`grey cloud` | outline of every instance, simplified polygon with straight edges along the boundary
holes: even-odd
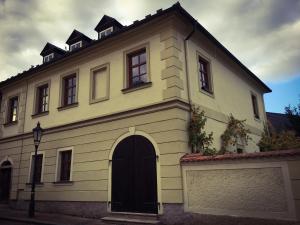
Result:
[[[266,81],[287,79],[300,75],[300,43],[300,0],[250,0],[217,0],[211,1],[201,0],[181,0],[183,7],[236,56],[258,76]],[[1,38],[0,51],[0,81],[23,70],[41,62],[40,52],[47,41],[51,42],[63,48],[68,37],[75,28],[93,38],[97,36],[93,29],[104,14],[110,15],[127,25],[138,19],[142,19],[145,15],[154,13],[158,8],[166,8],[174,4],[174,0],[163,1],[129,0],[124,1],[116,0],[107,1],[103,0],[87,0],[83,1],[77,0],[66,0],[62,1],[52,0],[37,1],[39,0],[11,1],[0,0],[0,34]]]

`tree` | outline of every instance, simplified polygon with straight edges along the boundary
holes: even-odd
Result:
[[[300,100],[299,98],[299,102],[297,106],[293,106],[293,107],[290,105],[286,107],[285,108],[285,113],[288,117],[290,122],[291,122],[292,126],[295,131],[297,136],[300,136]]]

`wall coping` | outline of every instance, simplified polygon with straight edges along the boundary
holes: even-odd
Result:
[[[195,162],[208,161],[217,161],[230,160],[249,159],[266,158],[283,157],[300,156],[300,149],[292,149],[288,150],[282,150],[265,152],[245,153],[240,153],[242,154],[236,153],[228,153],[223,155],[209,156],[205,156],[201,154],[203,153],[189,153],[184,155],[180,160],[181,163]]]

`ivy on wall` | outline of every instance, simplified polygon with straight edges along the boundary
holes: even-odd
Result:
[[[192,149],[193,154],[194,153],[203,153],[203,155],[215,155],[217,151],[216,150],[215,148],[211,148],[211,146],[213,142],[213,132],[207,134],[204,129],[207,120],[204,115],[204,111],[201,111],[199,107],[192,105],[191,118],[188,129],[189,133],[189,143]]]
[[[239,120],[233,117],[233,115],[230,115],[227,127],[223,134],[221,136],[221,149],[219,153],[223,154],[227,152],[228,147],[232,146],[236,146],[238,144],[239,140],[243,142],[244,145],[247,145],[249,140],[251,139],[249,135],[250,131],[249,129],[246,129],[245,120]]]

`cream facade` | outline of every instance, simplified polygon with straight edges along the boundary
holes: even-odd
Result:
[[[156,156],[157,214],[165,215],[170,204],[184,204],[183,182],[180,159],[183,155],[190,152],[187,129],[189,118],[190,103],[199,105],[205,112],[208,119],[207,130],[214,132],[214,147],[220,149],[220,137],[226,128],[228,117],[232,113],[237,119],[245,119],[253,140],[245,149],[248,152],[259,151],[257,144],[266,118],[262,94],[269,91],[265,85],[246,71],[209,37],[191,23],[189,17],[179,16],[183,9],[176,5],[163,12],[158,12],[156,16],[134,23],[132,28],[102,40],[53,62],[28,71],[14,80],[0,83],[2,98],[0,117],[0,160],[12,162],[12,177],[9,200],[21,205],[29,199],[30,189],[28,182],[31,164],[31,156],[34,149],[32,137],[32,130],[39,121],[45,130],[39,149],[43,154],[42,183],[36,187],[36,198],[40,203],[40,210],[46,203],[49,210],[62,209],[67,213],[73,214],[67,206],[73,205],[78,210],[81,204],[93,204],[93,209],[88,212],[81,210],[83,214],[105,215],[112,211],[112,177],[113,157],[115,149],[121,141],[133,135],[142,136],[152,144]],[[128,54],[140,49],[145,49],[147,68],[147,80],[146,84],[128,89]],[[59,151],[71,150],[71,166],[69,183],[57,183],[59,167]],[[63,108],[63,86],[64,78],[71,74],[76,74],[76,94],[74,104]],[[203,57],[209,62],[212,93],[208,93],[200,89],[198,57]],[[44,84],[48,84],[48,112],[37,114],[37,88]],[[18,121],[12,124],[7,121],[8,116],[9,100],[13,96],[18,96]],[[251,93],[257,96],[259,119],[254,118],[251,97]],[[98,92],[93,92],[98,83],[101,88]]]

